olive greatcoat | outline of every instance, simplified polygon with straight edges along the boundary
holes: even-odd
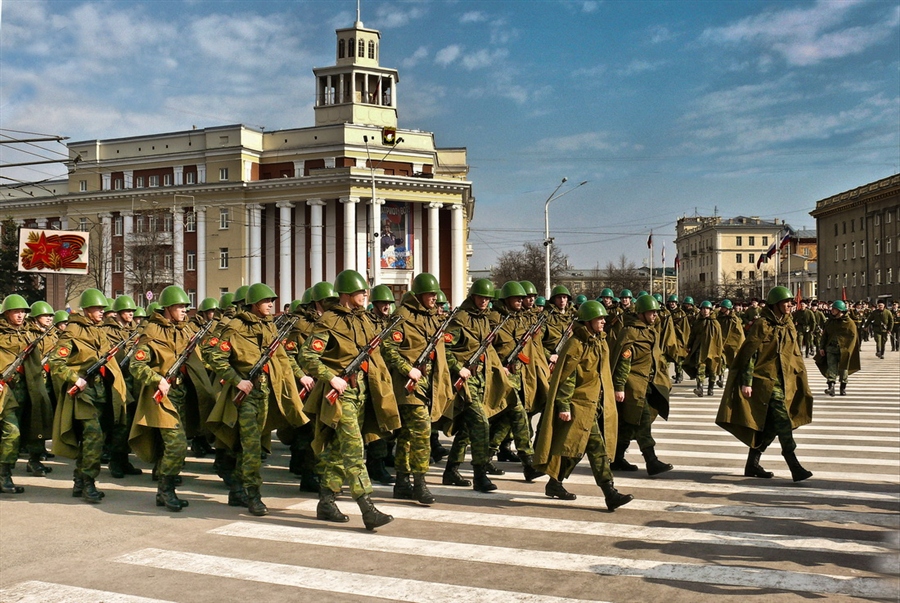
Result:
[[[749,447],[757,448],[765,425],[769,402],[776,386],[780,384],[784,394],[784,404],[794,429],[811,422],[813,398],[807,382],[807,376],[798,336],[792,321],[786,316],[776,317],[772,310],[766,306],[752,324],[731,368],[723,393],[716,419],[716,423]],[[750,385],[752,390],[751,398],[745,398],[741,390],[741,385]],[[749,370],[752,364],[752,375]]]
[[[531,413],[544,408],[547,400],[550,373],[546,355],[541,344],[541,331],[527,341],[518,356],[518,360],[513,360],[514,371],[509,380],[512,385],[516,385],[517,378],[521,381],[525,411]],[[499,303],[497,310],[501,320],[508,315],[512,314],[497,334],[493,344],[502,363],[534,323],[534,316],[527,311],[510,312],[504,303]],[[516,392],[511,389],[507,396],[516,396]],[[510,404],[514,403],[514,398],[510,398]]]
[[[700,315],[692,322],[688,344],[688,354],[683,366],[685,373],[691,378],[696,378],[699,367],[707,361],[711,364],[712,373],[708,377],[718,374],[724,352],[721,328],[715,316],[711,313],[706,317]]]
[[[668,418],[671,383],[668,373],[668,366],[659,345],[658,332],[654,327],[643,322],[636,313],[626,313],[624,320],[624,325],[613,347],[613,352],[610,357],[610,364],[614,375],[621,373],[620,365],[630,364],[623,391],[626,398],[619,408],[619,414],[624,422],[633,425],[639,425],[644,405],[648,404],[660,414],[664,419]]]
[[[824,325],[823,332],[818,348],[822,350],[826,350],[830,341],[836,340],[840,348],[841,353],[838,372],[847,371],[849,376],[860,370],[860,341],[855,322],[844,313],[839,317],[830,316]],[[815,357],[815,362],[822,375],[827,377],[828,362],[827,357],[817,353]]]
[[[726,315],[720,312],[716,317],[721,329],[723,344],[723,350],[726,367],[731,367],[737,352],[745,338],[742,321],[733,311]]]

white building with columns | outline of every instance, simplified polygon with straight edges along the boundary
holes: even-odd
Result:
[[[423,270],[435,274],[452,304],[465,299],[468,271],[467,240],[474,204],[465,148],[437,148],[434,133],[398,128],[398,71],[379,66],[381,35],[358,21],[350,28],[336,30],[336,65],[313,69],[316,79],[315,126],[270,132],[240,124],[115,139],[78,141],[68,145],[71,157],[80,159],[69,179],[33,187],[0,187],[0,210],[25,226],[92,230],[98,251],[91,261],[108,296],[125,293],[138,297],[173,283],[184,287],[197,302],[255,282],[266,282],[279,294],[281,304],[301,297],[305,289],[348,268],[358,270],[373,284],[388,284],[398,297]],[[145,263],[153,255],[151,277],[134,268]],[[69,286],[65,295],[76,300],[80,289]]]

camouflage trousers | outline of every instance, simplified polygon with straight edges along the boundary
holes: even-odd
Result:
[[[646,400],[644,400],[640,417],[639,423],[635,425],[625,422],[620,414],[618,429],[618,441],[624,446],[628,442],[636,440],[641,450],[655,447],[656,443],[652,436],[651,429],[652,424],[658,414],[649,404]]]
[[[340,492],[344,482],[348,480],[351,497],[355,500],[374,491],[364,461],[364,445],[361,428],[365,412],[366,390],[365,380],[361,375],[358,380],[358,388],[347,387],[336,403],[341,404],[341,416],[335,430],[335,434],[321,452],[320,457],[324,464],[320,484],[334,492]]]
[[[187,452],[187,440],[182,419],[184,404],[184,387],[172,387],[167,396],[178,412],[179,420],[175,427],[170,429],[160,429],[159,431],[163,445],[163,452],[158,461],[158,474],[162,476],[175,476],[179,474],[184,465]]]
[[[712,359],[707,359],[698,364],[696,379],[698,385],[701,385],[708,376],[711,383],[715,378],[716,374],[712,367],[713,363]]]
[[[793,452],[796,448],[796,444],[792,434],[793,428],[791,421],[784,403],[784,394],[780,388],[776,387],[769,402],[765,425],[761,434],[759,450],[764,452],[775,438],[779,439],[783,454]]]
[[[6,408],[0,418],[0,463],[5,464],[14,464],[18,458],[20,439],[20,431],[18,419],[15,408]],[[11,392],[6,395],[13,395]]]
[[[259,381],[242,403],[238,410],[239,449],[236,455],[236,473],[240,476],[240,480],[245,488],[260,488],[262,484],[261,473],[262,436],[267,417],[269,392],[270,392],[268,381]]]
[[[483,402],[485,382],[483,373],[479,371],[465,381],[465,386],[469,395],[469,400],[465,402],[465,406],[457,419],[461,425],[454,438],[448,457],[447,463],[460,463],[464,461],[467,447],[471,445],[472,465],[484,465],[490,460],[489,447],[490,429]]]
[[[431,420],[427,406],[405,405],[399,405],[401,428],[397,434],[394,465],[397,473],[424,473],[428,472],[431,449],[430,442]]]
[[[79,447],[76,459],[75,472],[76,477],[80,475],[96,479],[99,475],[101,468],[101,457],[103,452],[104,434],[101,422],[103,419],[108,401],[105,385],[101,379],[95,379],[93,383],[88,385],[77,397],[91,404],[91,411],[88,417],[77,420],[80,436]]]
[[[874,333],[873,337],[876,344],[876,354],[884,355],[886,344],[889,335],[887,332],[879,333]]]
[[[816,349],[813,332],[808,330],[800,333],[801,347],[804,350],[805,354],[815,353]]]
[[[512,435],[517,451],[529,455],[533,454],[531,423],[524,406],[522,399],[522,390],[515,390],[516,401],[515,405],[511,405],[491,419],[490,451],[492,455],[496,453],[507,436]]]
[[[592,425],[585,452],[589,462],[593,476],[597,485],[602,486],[613,480],[613,475],[610,469],[601,425],[602,417],[598,415],[598,419]],[[560,463],[559,480],[561,481],[569,476],[582,457],[560,457]]]
[[[840,371],[841,349],[837,346],[832,347],[830,344],[826,351],[826,359],[827,363],[826,376],[827,381],[834,382],[840,379],[840,383],[847,383],[848,377],[848,370]]]

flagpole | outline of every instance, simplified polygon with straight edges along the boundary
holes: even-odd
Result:
[[[778,258],[776,261],[775,273],[774,278],[774,286],[778,286],[778,274],[780,270],[780,249],[777,254]],[[781,231],[778,231],[775,236],[774,244],[777,248],[780,242],[780,235],[779,237]]]
[[[665,251],[665,243],[663,244],[662,263],[662,295],[664,299],[667,295],[666,282],[666,274]]]
[[[650,257],[649,264],[650,272],[649,293],[652,297],[653,289],[653,255],[652,232],[651,228],[650,235],[648,240],[648,244],[650,251]]]

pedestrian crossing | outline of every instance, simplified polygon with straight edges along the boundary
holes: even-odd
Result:
[[[584,461],[564,484],[579,497],[571,502],[551,499],[542,494],[546,477],[526,484],[517,465],[503,462],[507,474],[493,478],[499,489],[491,494],[439,485],[443,463],[432,466],[428,480],[438,502],[431,507],[391,499],[391,487],[377,485],[374,499],[380,510],[393,514],[396,520],[375,533],[364,531],[357,506],[345,496],[337,501],[350,523],[330,524],[315,520],[316,497],[298,492],[296,482],[286,471],[288,449],[279,445],[265,469],[263,494],[272,514],[260,519],[224,505],[226,491],[210,471],[210,459],[188,459],[185,483],[178,494],[192,503],[182,514],[154,514],[161,528],[145,538],[127,539],[103,556],[100,576],[70,570],[60,579],[11,567],[6,558],[0,582],[0,602],[207,603],[236,600],[471,602],[552,603],[574,601],[728,601],[755,595],[768,602],[815,598],[834,600],[898,600],[900,589],[900,362],[874,360],[873,344],[864,344],[863,371],[851,377],[846,397],[823,396],[825,383],[808,359],[809,378],[815,397],[813,423],[795,431],[799,458],[815,476],[795,485],[775,443],[761,461],[776,476],[770,480],[743,478],[746,448],[714,424],[719,396],[696,398],[689,383],[674,388],[670,421],[653,424],[659,458],[676,466],[673,471],[650,479],[644,471],[616,474],[616,487],[636,500],[610,514]],[[90,522],[124,498],[134,510],[119,525],[149,520],[155,487],[148,477],[115,481],[101,475],[101,485],[108,493],[103,506],[74,505],[71,510]],[[54,461],[59,470],[48,479],[22,477],[25,487],[41,487],[65,501],[69,467]],[[14,513],[27,499],[0,498],[0,511]],[[640,455],[633,449],[628,458],[642,467]]]

